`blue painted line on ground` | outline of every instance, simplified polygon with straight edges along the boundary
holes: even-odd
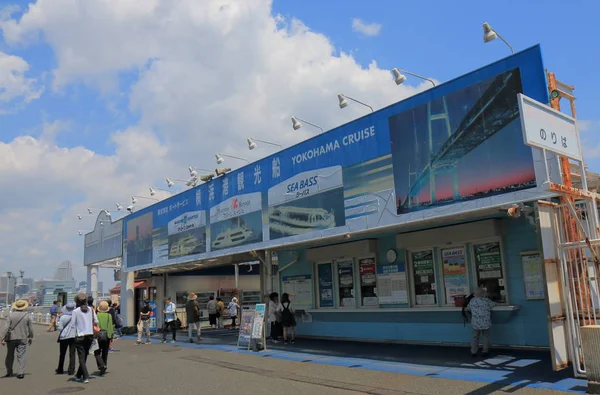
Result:
[[[176,346],[198,349],[208,349],[301,362],[306,362],[336,366],[354,367],[361,369],[409,375],[489,383],[501,382],[507,386],[515,386],[554,390],[582,394],[587,393],[587,381],[573,378],[564,379],[554,383],[546,382],[535,382],[521,378],[510,383],[510,377],[516,373],[513,369],[509,370],[483,366],[475,368],[412,364],[401,362],[380,362],[376,360],[353,358],[337,357],[276,349],[270,349],[260,352],[250,351],[233,345],[177,343]],[[509,363],[506,367],[525,367],[541,361],[530,359],[522,359]],[[502,356],[486,361],[491,364],[496,364],[501,359],[508,362],[510,357]],[[123,338],[137,338],[134,336],[124,336]],[[152,344],[158,344],[155,340]]]

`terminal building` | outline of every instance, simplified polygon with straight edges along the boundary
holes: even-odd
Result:
[[[469,344],[471,329],[465,324],[460,310],[465,297],[481,286],[497,304],[493,311],[492,343],[500,346],[550,348],[552,327],[545,260],[539,201],[558,202],[556,193],[548,189],[548,183],[562,183],[558,156],[524,144],[518,93],[545,104],[550,101],[540,46],[535,46],[369,114],[131,214],[114,223],[102,212],[93,233],[86,235],[86,262],[93,291],[98,267],[121,267],[121,307],[128,325],[134,325],[140,300],[154,300],[160,312],[164,296],[171,296],[180,307],[191,290],[205,300],[211,294],[228,300],[236,294],[244,306],[267,301],[269,292],[289,293],[296,309],[302,312],[298,317],[297,336],[372,341],[448,344]]]

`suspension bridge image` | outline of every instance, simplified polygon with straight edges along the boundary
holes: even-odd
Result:
[[[428,129],[428,139],[430,159],[421,171],[411,171],[409,166],[409,186],[407,195],[402,199],[399,194],[398,201],[398,213],[405,212],[418,207],[431,206],[444,201],[451,202],[472,199],[475,195],[461,196],[459,190],[459,184],[457,168],[460,160],[487,140],[519,117],[517,94],[520,90],[520,73],[515,69],[494,78],[485,89],[462,120],[454,133],[451,127],[446,96],[442,98],[441,112],[432,113],[432,102],[427,103]],[[449,174],[452,181],[452,197],[446,197],[440,200],[436,196],[436,175]],[[433,122],[440,122],[444,123],[447,139],[435,154],[433,147]],[[419,196],[429,184],[429,201],[420,202]],[[505,192],[512,187],[507,187],[501,192]],[[523,185],[516,188],[522,189]]]

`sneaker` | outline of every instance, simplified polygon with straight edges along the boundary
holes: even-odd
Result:
[[[85,379],[82,381],[81,382],[85,384],[89,384],[89,379]]]
[[[291,344],[294,344],[295,343],[295,339],[292,339],[291,342]]]
[[[288,340],[284,340],[284,344],[288,344]]]
[[[171,340],[170,343],[172,344],[176,343],[176,340]]]
[[[166,343],[166,339],[164,339],[159,342],[162,344]]]
[[[102,368],[101,367],[99,374],[100,372],[100,376],[102,376],[106,373],[107,369],[106,367]]]
[[[57,375],[61,375],[65,373],[64,372],[63,370],[56,369],[55,372]]]
[[[71,380],[71,381],[76,382],[82,382],[82,379],[79,378],[75,376],[73,376]]]
[[[189,339],[189,343],[194,343],[194,340],[193,339]]]
[[[147,344],[151,344],[151,342],[152,341],[148,340],[144,343]]]
[[[135,345],[140,345],[143,343],[140,341],[136,341]]]

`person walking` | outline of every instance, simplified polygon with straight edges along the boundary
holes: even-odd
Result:
[[[143,306],[140,311],[140,317],[138,321],[138,337],[136,342],[136,346],[142,344],[142,337],[144,333],[146,337],[145,344],[151,344],[150,337],[150,321],[152,310],[150,307],[148,300],[145,300]]]
[[[94,327],[98,325],[97,317],[93,310],[88,306],[86,294],[80,292],[75,298],[76,309],[72,312],[72,319],[70,325],[74,327],[76,333],[75,344],[79,362],[78,370],[72,380],[78,382],[89,383],[89,375],[86,364],[94,336]]]
[[[74,375],[75,371],[76,356],[75,339],[75,329],[70,325],[72,318],[72,313],[75,308],[75,304],[71,302],[65,305],[62,310],[62,314],[59,320],[58,326],[59,334],[58,340],[59,344],[59,357],[58,368],[55,370],[56,374],[64,374],[64,365],[67,349],[69,352],[69,361],[67,373],[70,375]]]
[[[202,340],[201,333],[200,313],[199,304],[197,300],[197,296],[193,291],[188,295],[188,299],[186,305],[186,309],[188,332],[189,342],[194,344],[193,334],[194,329],[197,335],[196,342]]]
[[[211,326],[212,329],[216,329],[217,325],[217,303],[213,295],[210,295],[208,303],[207,303],[206,307],[208,311],[209,318],[209,322]]]
[[[94,353],[99,371],[101,376],[104,375],[107,369],[107,361],[109,350],[114,334],[114,325],[111,314],[109,312],[110,308],[108,302],[101,301],[97,309],[98,311],[97,315],[100,331],[97,338],[99,348]]]
[[[174,303],[172,302],[171,297],[167,297],[164,310],[163,309],[164,319],[165,323],[163,327],[163,334],[162,343],[166,343],[167,331],[170,329],[172,333],[172,338],[171,343],[176,343],[176,335],[177,329],[175,323],[176,307]]]
[[[15,352],[18,364],[17,379],[23,379],[24,375],[26,360],[27,346],[31,344],[34,336],[33,329],[33,324],[30,315],[27,311],[29,304],[26,300],[17,300],[12,306],[12,310],[9,314],[4,326],[0,331],[1,344],[7,346],[7,352],[5,361],[6,371],[6,377],[11,377],[13,374],[13,368]]]
[[[288,337],[291,336],[291,341],[292,345],[295,341],[295,331],[296,321],[294,317],[294,309],[289,298],[289,293],[283,293],[281,297],[281,302],[278,307],[278,311],[280,315],[281,319],[281,324],[283,327],[283,335],[284,343],[287,344],[288,342]]]
[[[490,329],[492,325],[491,318],[491,310],[497,304],[486,297],[486,292],[483,288],[479,288],[475,291],[475,295],[471,300],[467,306],[467,310],[471,312],[471,322],[473,333],[472,332],[471,354],[473,357],[477,357],[479,346],[479,339],[481,338],[483,345],[483,355],[484,357],[489,355],[489,343]]]
[[[224,327],[223,321],[224,319],[225,306],[224,303],[220,297],[217,297],[217,326],[219,329],[223,329]]]
[[[50,311],[51,321],[47,331],[49,332],[56,331],[57,329],[57,320],[59,309],[58,305],[58,301],[54,301],[52,307],[51,305]]]
[[[238,315],[238,311],[240,307],[238,303],[238,301],[237,297],[233,297],[231,302],[229,303],[228,307],[229,315],[232,321],[231,322],[231,329],[235,329],[236,327],[236,320]]]

